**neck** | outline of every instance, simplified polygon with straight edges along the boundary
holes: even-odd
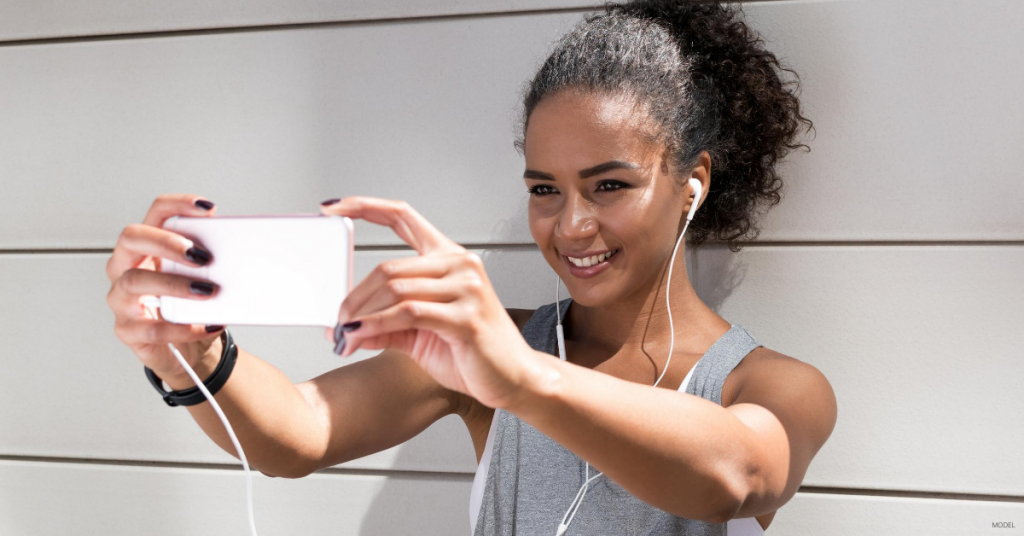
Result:
[[[601,306],[589,307],[573,302],[563,321],[567,341],[596,350],[585,360],[573,360],[584,366],[592,366],[619,353],[632,354],[641,352],[656,356],[667,356],[670,343],[670,326],[665,294],[668,277],[668,262],[662,270],[647,284],[623,299]],[[700,356],[730,325],[700,300],[690,282],[684,260],[686,251],[680,251],[672,269],[671,302],[675,338],[673,348],[673,355],[691,353]]]

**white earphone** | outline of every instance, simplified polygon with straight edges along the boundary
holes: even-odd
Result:
[[[702,192],[702,183],[696,178],[690,178],[688,182],[694,191],[694,200],[689,209],[683,230],[678,239],[671,258],[666,286],[666,303],[670,327],[670,345],[665,367],[653,386],[657,386],[667,370],[671,359],[674,343],[674,329],[669,298],[670,294],[669,290],[672,278],[672,271],[676,255],[687,228],[701,202]],[[591,481],[604,474],[599,472],[593,477],[589,477],[589,462],[587,462],[585,480],[558,527],[556,535],[561,536],[565,533],[581,504]],[[566,361],[565,344],[559,302],[559,286],[560,280],[556,275],[556,332],[559,356],[561,360]]]
[[[223,424],[243,466],[247,492],[247,509],[250,531],[252,536],[257,536],[254,516],[252,478],[251,471],[244,452],[231,425],[220,406],[203,382],[172,343],[166,344],[179,363],[205,397]],[[161,318],[156,311],[160,303],[159,298],[152,296],[147,296],[142,299],[143,304],[150,313],[153,319]]]

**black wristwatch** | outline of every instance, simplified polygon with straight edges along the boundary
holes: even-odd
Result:
[[[223,347],[220,361],[211,376],[204,381],[204,385],[209,391],[211,395],[215,395],[226,382],[234,366],[237,356],[237,348],[229,331],[225,328],[221,335]],[[206,397],[198,387],[192,387],[184,390],[167,392],[163,387],[163,380],[156,375],[154,371],[144,366],[147,378],[161,396],[168,406],[192,406],[206,401]]]

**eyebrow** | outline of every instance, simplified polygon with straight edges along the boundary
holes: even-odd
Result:
[[[580,170],[578,174],[580,179],[585,179],[615,169],[628,169],[635,170],[641,168],[638,164],[615,160],[602,163],[592,167]],[[527,169],[522,177],[531,179],[555,181],[554,175],[538,171]]]

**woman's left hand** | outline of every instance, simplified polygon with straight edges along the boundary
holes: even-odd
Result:
[[[391,227],[420,256],[384,261],[355,287],[342,303],[339,313],[339,323],[359,323],[355,329],[345,332],[346,346],[341,355],[346,358],[357,349],[392,349],[410,357],[442,386],[471,396],[488,407],[508,407],[536,369],[537,358],[500,302],[486,274],[480,257],[445,236],[405,202],[365,197],[348,197],[320,208],[323,214],[356,218]],[[326,335],[333,340],[334,328],[328,328]]]

